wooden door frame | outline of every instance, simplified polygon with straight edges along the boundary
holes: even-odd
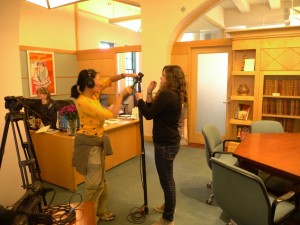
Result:
[[[227,80],[227,99],[226,116],[226,120],[225,137],[229,136],[230,130],[229,125],[230,109],[229,105],[230,101],[229,99],[231,87],[230,82],[230,77],[232,66],[232,47],[230,41],[230,45],[227,39],[224,43],[219,43],[219,45],[205,45],[196,47],[191,49],[190,54],[190,74],[191,74],[189,82],[190,86],[189,102],[188,125],[188,143],[193,143],[204,144],[204,139],[201,132],[197,132],[197,84],[198,78],[197,74],[198,68],[198,64],[197,55],[201,53],[228,53],[228,68],[227,75],[228,73]],[[212,43],[215,41],[211,41]]]

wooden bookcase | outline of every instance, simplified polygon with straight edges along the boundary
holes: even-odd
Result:
[[[300,118],[300,71],[263,71],[260,76],[261,78],[262,93],[261,104],[261,118],[268,120],[275,120],[281,122],[286,132],[300,132],[300,126],[299,128]]]
[[[230,32],[233,42],[232,46],[233,52],[233,70],[231,74],[230,81],[232,86],[231,103],[231,117],[230,122],[232,139],[236,136],[238,126],[250,126],[252,121],[265,119],[276,120],[281,122],[286,132],[300,132],[300,37],[300,31],[299,27],[286,27],[284,28],[277,28],[257,30],[236,31]],[[248,120],[242,121],[234,119],[235,109],[239,103],[251,104],[251,108]],[[242,71],[243,65],[243,60],[245,57],[250,58],[255,58],[255,67],[254,71]],[[237,93],[238,86],[244,82],[250,89],[248,96],[239,96]]]
[[[230,115],[230,120],[229,122],[231,127],[230,131],[230,135],[233,139],[237,137],[238,131],[241,126],[251,126],[252,120],[257,118],[257,102],[256,102],[258,90],[257,91],[258,83],[258,73],[256,69],[258,60],[257,49],[247,45],[242,47],[237,43],[233,42],[233,69],[230,79],[231,85],[230,108],[231,106]],[[247,120],[236,119],[236,115],[239,104],[245,104],[250,105],[250,109]],[[245,59],[255,59],[255,65],[252,71],[244,71]],[[250,91],[246,94],[242,94],[237,91],[241,85],[245,85]]]

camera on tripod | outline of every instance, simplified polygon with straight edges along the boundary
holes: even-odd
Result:
[[[19,111],[23,108],[24,104],[24,97],[22,96],[7,96],[3,99],[5,99],[5,108],[9,110],[10,111],[14,112],[15,111]]]

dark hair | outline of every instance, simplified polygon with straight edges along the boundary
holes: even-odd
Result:
[[[160,92],[166,90],[172,90],[176,92],[180,95],[181,103],[183,104],[187,104],[187,90],[184,72],[183,71],[181,67],[177,65],[165,65],[162,71],[165,71],[166,82],[162,85],[158,91],[157,95],[159,95]]]
[[[88,85],[89,82],[87,81],[90,79],[94,79],[97,73],[94,69],[83,69],[85,70],[81,70],[78,75],[77,83],[71,87],[71,97],[78,99],[77,98],[79,97],[80,93],[82,93]]]

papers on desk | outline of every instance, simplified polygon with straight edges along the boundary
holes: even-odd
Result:
[[[47,133],[51,134],[59,132],[59,130],[54,129],[50,129],[50,125],[46,126],[44,126],[37,130],[36,133]]]
[[[116,124],[120,123],[120,120],[118,119],[107,119],[109,120],[105,120],[104,124],[108,124],[106,125],[111,124]]]
[[[36,133],[43,133],[48,131],[50,127],[50,125],[46,126],[44,126],[37,130]]]

